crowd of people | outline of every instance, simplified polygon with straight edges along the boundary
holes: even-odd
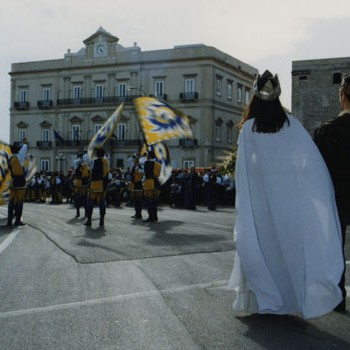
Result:
[[[195,168],[187,169],[179,169],[173,170],[172,174],[168,181],[160,187],[160,202],[174,208],[191,209],[195,209],[197,205],[208,206],[208,209],[215,210],[216,206],[234,206],[235,194],[235,186],[232,176],[225,175],[216,167],[197,170]],[[68,203],[74,204],[75,198],[75,181],[76,177],[74,169],[69,169],[65,174],[63,171],[45,172],[47,171],[38,172],[29,180],[26,186],[24,201],[29,202],[57,204]],[[119,207],[122,205],[129,205],[132,200],[130,186],[132,178],[131,168],[127,167],[126,169],[114,168],[109,168],[106,196],[107,207]]]

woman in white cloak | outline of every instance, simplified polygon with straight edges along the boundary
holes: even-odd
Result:
[[[340,303],[342,296],[338,286],[344,266],[342,255],[341,234],[331,179],[323,159],[311,138],[296,118],[286,114],[279,100],[280,88],[278,77],[267,71],[254,82],[254,96],[243,117],[238,142],[238,153],[235,172],[237,195],[236,199],[237,217],[234,232],[234,238],[236,246],[234,265],[229,285],[236,293],[233,309],[237,312],[249,313],[296,314],[304,318],[316,317],[331,311]]]

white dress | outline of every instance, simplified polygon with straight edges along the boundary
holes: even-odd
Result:
[[[236,292],[236,298],[233,305],[234,311],[252,313],[297,314],[305,318],[317,317],[333,310],[342,299],[341,292],[338,285],[344,267],[342,254],[341,235],[332,182],[323,159],[311,138],[297,119],[289,114],[290,125],[286,125],[277,133],[252,133],[253,120],[248,120],[240,132],[235,176],[237,195],[236,201],[237,217],[234,233],[236,248],[234,266],[228,287]]]

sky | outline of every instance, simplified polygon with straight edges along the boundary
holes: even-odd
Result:
[[[149,0],[145,1],[103,0],[2,0],[0,16],[1,41],[0,54],[0,140],[9,142],[10,72],[12,63],[36,61],[63,58],[68,48],[75,52],[84,47],[83,41],[102,27],[111,34],[119,38],[119,43],[125,47],[133,46],[134,41],[144,51],[172,48],[177,45],[202,44],[214,47],[257,68],[261,74],[266,69],[279,75],[282,89],[281,101],[286,108],[291,109],[291,78],[292,62],[298,60],[343,57],[350,57],[350,47],[347,40],[350,24],[350,7],[349,0],[246,0]]]

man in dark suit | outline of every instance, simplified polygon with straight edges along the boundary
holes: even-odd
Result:
[[[350,77],[345,76],[342,81],[339,91],[339,98],[342,112],[335,118],[322,125],[315,133],[315,141],[327,165],[334,185],[336,201],[338,210],[341,227],[343,243],[344,267],[344,271],[339,285],[342,291],[343,299],[341,303],[337,306],[336,311],[345,311],[346,307],[345,272],[345,260],[344,249],[345,243],[346,227],[350,222]]]

